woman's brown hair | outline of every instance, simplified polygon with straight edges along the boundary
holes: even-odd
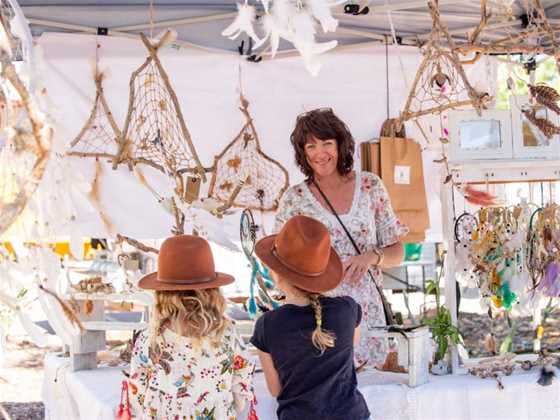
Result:
[[[294,148],[296,163],[308,181],[313,180],[313,171],[306,158],[305,151],[305,145],[310,141],[311,137],[321,140],[325,140],[332,139],[336,140],[338,152],[337,170],[342,175],[346,175],[352,171],[354,162],[354,150],[355,142],[348,128],[344,122],[336,116],[330,107],[307,112],[298,116],[295,127],[290,137],[291,142]]]

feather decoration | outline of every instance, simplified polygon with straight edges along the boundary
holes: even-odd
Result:
[[[537,288],[543,292],[547,296],[552,297],[556,297],[560,296],[560,281],[558,281],[559,269],[559,265],[555,262],[551,262],[546,266],[544,278],[540,282]]]
[[[558,127],[545,118],[540,118],[536,116],[536,110],[534,109],[528,110],[523,108],[522,112],[525,117],[533,124],[549,139],[555,135],[560,134],[560,127]]]
[[[477,190],[471,186],[467,185],[462,192],[465,198],[469,203],[485,207],[490,206],[496,205],[496,196],[484,191]]]
[[[88,197],[93,206],[97,209],[101,220],[105,228],[108,233],[113,234],[115,230],[113,225],[103,210],[100,200],[99,196],[100,184],[100,180],[102,172],[102,166],[100,161],[96,158],[95,165],[95,174],[92,182],[90,191]]]
[[[497,344],[494,336],[493,333],[488,333],[485,338],[484,341],[484,347],[486,351],[493,355],[497,355]]]
[[[82,335],[85,331],[84,326],[76,314],[75,311],[54,292],[47,288],[39,284],[39,289],[46,293],[48,295],[52,296],[58,303],[61,307],[63,312],[70,322],[71,324],[76,326],[79,330]]]
[[[338,25],[338,21],[332,16],[330,8],[331,8],[331,4],[327,1],[323,0],[308,0],[307,3],[309,6],[313,15],[320,23],[324,32],[335,32]]]
[[[553,111],[558,114],[560,114],[560,107],[558,106],[558,102],[560,99],[560,94],[553,88],[544,84],[534,85],[528,85],[531,96],[540,104]]]
[[[229,39],[234,39],[243,33],[246,33],[255,43],[260,43],[260,39],[256,34],[254,30],[253,24],[256,18],[256,12],[254,6],[244,3],[246,4],[237,4],[238,13],[234,20],[227,28],[222,31],[222,35],[231,38]]]
[[[554,366],[551,364],[546,364],[542,366],[540,373],[539,379],[538,379],[537,383],[542,386],[547,386],[551,385],[553,379],[556,375],[555,374]]]

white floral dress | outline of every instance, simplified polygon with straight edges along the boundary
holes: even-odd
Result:
[[[350,211],[340,217],[362,252],[368,252],[375,248],[387,247],[397,242],[399,237],[407,233],[408,229],[398,221],[392,208],[386,188],[378,176],[368,172],[357,172],[356,177],[354,197]],[[355,349],[356,363],[367,362],[374,365],[384,362],[386,354],[386,342],[374,328],[386,325],[382,302],[376,287],[367,273],[354,285],[343,282],[329,294],[335,296],[350,296],[361,305],[363,314],[361,325],[361,337],[359,345]],[[304,181],[288,189],[283,197],[276,215],[275,232],[279,231],[284,223],[294,215],[305,215],[321,221],[329,230],[332,244],[343,261],[348,258],[356,255],[355,249],[335,216],[318,201]],[[382,284],[382,271],[375,267],[371,271],[377,283]]]
[[[220,345],[216,347],[207,339],[195,345],[192,339],[179,335],[168,329],[158,338],[158,347],[151,351],[148,331],[142,332],[136,340],[132,356],[129,383],[129,394],[133,415],[139,419],[178,420],[236,420],[236,404],[241,408],[246,401],[250,401],[253,395],[252,382],[253,366],[242,353],[239,338],[232,324],[226,330]]]

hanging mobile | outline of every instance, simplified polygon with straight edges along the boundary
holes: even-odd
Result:
[[[240,237],[242,248],[251,265],[250,297],[247,303],[247,309],[250,317],[253,318],[257,315],[257,299],[255,296],[255,287],[257,287],[257,292],[262,309],[273,309],[279,306],[277,302],[269,295],[268,290],[273,289],[274,285],[267,268],[262,266],[254,256],[254,251],[257,235],[259,228],[255,223],[253,215],[250,209],[244,209],[241,215],[240,224]]]

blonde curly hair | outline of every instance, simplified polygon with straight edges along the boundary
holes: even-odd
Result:
[[[155,302],[151,320],[152,342],[163,333],[165,328],[169,328],[180,335],[196,339],[208,338],[215,343],[220,342],[225,330],[229,326],[231,321],[225,316],[226,302],[219,288],[201,289],[177,291],[155,291]]]

